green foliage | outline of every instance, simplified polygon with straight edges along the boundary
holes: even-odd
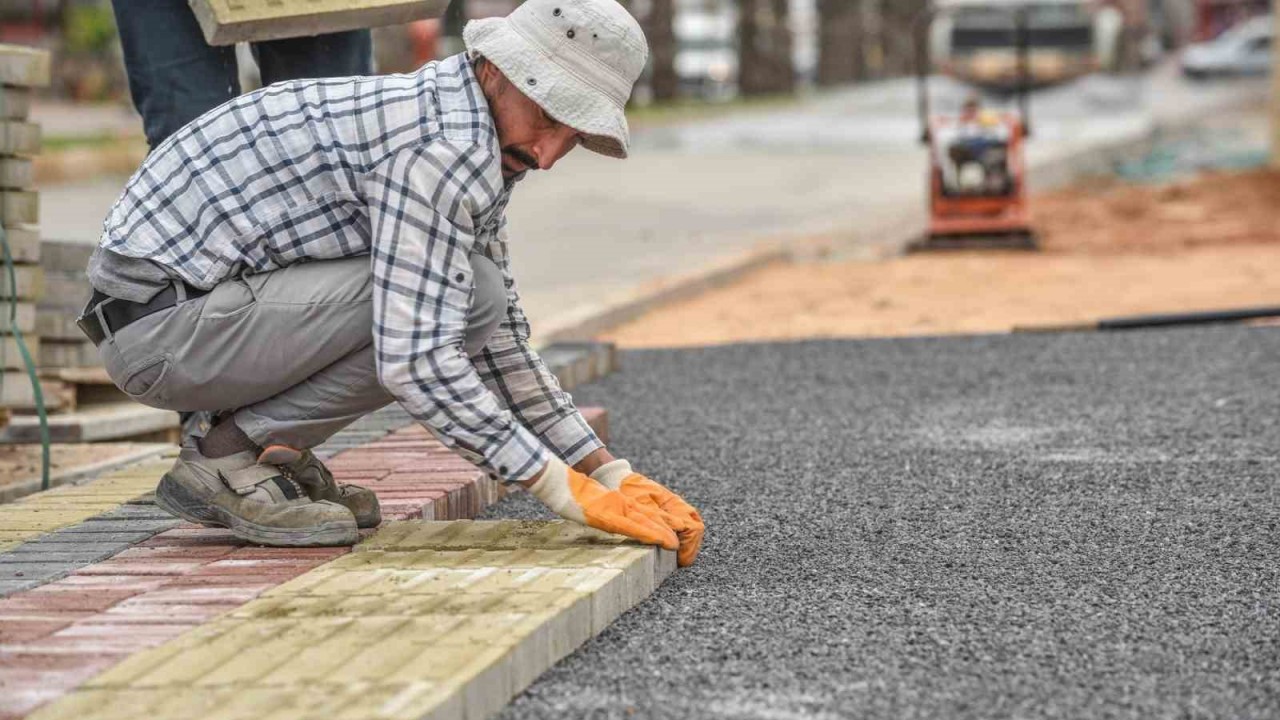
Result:
[[[117,33],[113,13],[109,4],[101,2],[92,4],[72,4],[64,10],[63,21],[63,29],[67,53],[103,53],[109,51],[116,41]]]

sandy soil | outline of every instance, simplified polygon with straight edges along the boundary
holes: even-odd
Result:
[[[1044,251],[1038,253],[976,252],[922,254],[875,262],[845,262],[783,265],[761,270],[728,287],[657,310],[601,336],[627,347],[689,346],[760,340],[996,332],[1006,332],[1016,327],[1080,322],[1121,315],[1280,304],[1280,210],[1280,173],[1259,171],[1237,174],[1215,174],[1156,188],[1103,183],[1037,197],[1033,205]]]

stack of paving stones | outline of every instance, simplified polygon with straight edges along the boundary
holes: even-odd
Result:
[[[58,488],[0,508],[0,544],[0,576],[0,684],[0,720],[23,717],[137,653],[163,644],[299,576],[350,552],[351,548],[268,548],[248,545],[226,531],[179,522],[159,512],[146,495],[169,464],[163,463],[117,472],[85,486]],[[500,498],[502,487],[448,450],[419,426],[398,429],[379,440],[339,453],[327,462],[340,482],[361,484],[377,492],[384,511],[384,525],[397,521],[469,519]],[[583,414],[602,437],[607,437],[607,414],[600,408],[583,408]],[[62,510],[83,499],[74,514]]]
[[[34,392],[27,377],[10,322],[10,303],[17,303],[15,327],[22,333],[33,356],[38,355],[39,341],[36,331],[35,303],[43,294],[43,275],[39,265],[38,196],[31,188],[33,184],[32,157],[40,151],[40,126],[29,121],[32,88],[49,86],[50,78],[50,58],[48,52],[26,47],[0,44],[0,200],[0,218],[11,257],[15,264],[12,287],[7,270],[0,273],[0,336],[0,406],[15,409],[28,409],[34,406]]]
[[[95,247],[91,244],[47,240],[41,243],[41,266],[44,272],[45,293],[36,307],[36,324],[42,342],[37,363],[42,371],[101,366],[101,361],[96,348],[76,325],[75,320],[86,303],[92,291],[86,275],[89,258]]]

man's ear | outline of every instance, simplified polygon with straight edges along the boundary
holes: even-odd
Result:
[[[497,93],[504,89],[506,81],[505,75],[491,62],[486,60],[482,62],[478,63],[477,74],[477,78],[481,85],[487,89],[492,93]]]

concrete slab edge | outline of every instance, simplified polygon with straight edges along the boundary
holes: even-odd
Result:
[[[693,271],[670,277],[617,295],[595,304],[581,306],[535,329],[535,346],[540,349],[559,343],[589,341],[600,333],[636,318],[645,313],[663,305],[690,298],[709,290],[729,284],[752,272],[790,259],[792,253],[780,243],[766,242],[757,247],[715,260]]]

